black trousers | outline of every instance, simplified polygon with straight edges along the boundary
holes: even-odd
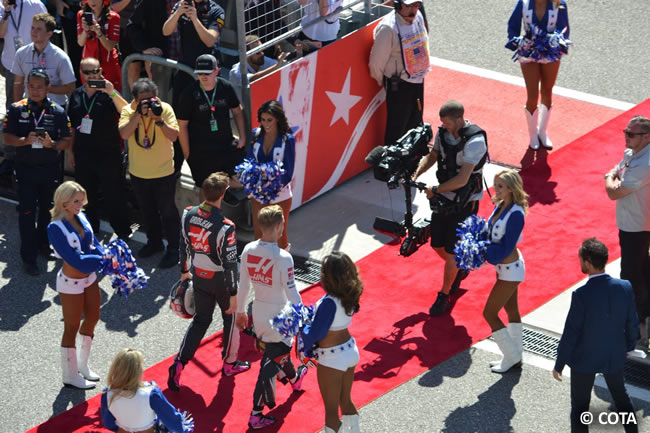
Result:
[[[595,377],[595,373],[584,374],[572,370],[570,379],[571,387],[570,393],[571,397],[571,433],[589,432],[588,425],[583,424],[580,420],[580,415],[584,412],[589,411],[590,400]],[[623,369],[619,372],[614,374],[603,374],[604,378],[615,405],[617,412],[624,412],[628,413],[635,412],[631,401],[624,386],[624,382]],[[638,425],[627,423],[624,427],[626,432],[638,432]],[[598,415],[594,413],[594,423],[597,424],[598,420]]]
[[[163,178],[145,179],[131,175],[131,184],[143,217],[145,230],[147,234],[148,243],[155,244],[162,244],[163,230],[168,243],[168,250],[178,250],[180,239],[180,217],[175,202],[176,176],[172,174]]]
[[[35,264],[39,248],[49,245],[47,233],[47,227],[50,222],[50,215],[49,211],[52,207],[53,195],[59,184],[59,163],[43,166],[33,166],[21,161],[15,161],[15,171],[17,190],[19,203],[18,207],[19,215],[18,221],[21,240],[20,252],[22,260],[26,263]]]
[[[130,232],[130,225],[128,213],[125,203],[126,196],[122,168],[121,155],[105,156],[100,161],[93,159],[75,158],[75,180],[83,186],[87,193],[88,203],[85,208],[85,212],[92,226],[95,233],[99,233],[99,194],[101,190],[103,198],[103,203],[108,215],[109,221],[114,231],[120,238],[125,239]]]
[[[424,83],[412,83],[400,80],[397,90],[392,90],[389,78],[385,78],[387,116],[385,136],[385,145],[389,146],[393,144],[403,135],[408,131],[421,123],[423,118],[424,96]]]
[[[272,408],[276,405],[275,398],[276,375],[282,370],[288,379],[293,379],[296,375],[296,370],[290,358],[291,347],[280,341],[275,343],[264,343],[265,348],[261,363],[260,369],[253,396],[253,409],[257,411],[261,410],[265,407]]]
[[[230,296],[225,286],[224,274],[218,272],[212,279],[208,280],[193,277],[195,307],[196,311],[191,323],[186,332],[177,357],[184,365],[192,359],[213,319],[213,314],[217,303],[221,311],[223,326],[223,340],[222,359],[226,359],[231,353],[237,353],[239,346],[239,331],[234,324],[235,318],[234,314],[224,314],[230,304]]]
[[[650,316],[650,258],[649,254],[650,242],[650,231],[636,232],[626,232],[619,229],[619,241],[621,249],[621,267],[620,278],[630,281],[634,290],[639,320],[643,323],[644,319]]]

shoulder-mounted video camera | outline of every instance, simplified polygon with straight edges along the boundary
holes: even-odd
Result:
[[[364,160],[373,167],[375,179],[386,182],[391,189],[398,188],[400,179],[408,179],[414,173],[421,158],[429,153],[430,150],[428,146],[433,137],[431,125],[427,123],[422,123],[417,127],[412,129],[405,134],[392,145],[375,147]]]

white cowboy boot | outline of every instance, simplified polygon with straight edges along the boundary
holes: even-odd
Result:
[[[551,108],[550,108],[543,104],[538,105],[539,117],[539,121],[538,132],[539,140],[542,146],[549,150],[553,148],[553,145],[551,141],[547,136],[546,132],[550,117]]]
[[[77,334],[76,344],[77,348],[78,371],[86,380],[93,381],[99,381],[101,378],[88,367],[88,361],[91,348],[92,344],[92,337],[87,335]]]
[[[506,328],[502,328],[497,331],[494,331],[492,335],[499,348],[502,352],[504,356],[499,364],[491,368],[492,372],[499,373],[504,373],[521,362],[521,357],[514,341],[510,336]]]
[[[344,433],[360,433],[359,418],[359,414],[353,415],[342,415],[342,427],[344,427],[340,430]]]
[[[539,141],[537,125],[538,123],[538,108],[531,114],[524,106],[524,109],[526,116],[530,141],[529,142],[529,147],[534,150],[538,150],[540,145]]]
[[[517,350],[519,354],[519,357],[523,359],[523,350],[522,331],[523,327],[522,323],[509,323],[507,327],[508,333],[513,340],[516,346]],[[489,363],[491,367],[498,366],[501,360],[497,361],[492,361]]]
[[[81,389],[91,389],[95,387],[95,383],[87,381],[79,374],[78,369],[76,349],[75,348],[61,347],[61,358],[63,382],[65,386],[69,386]]]

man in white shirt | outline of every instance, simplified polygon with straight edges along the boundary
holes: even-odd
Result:
[[[50,78],[50,84],[48,90],[48,98],[65,108],[67,101],[67,96],[75,90],[76,80],[70,59],[64,51],[50,42],[56,25],[55,18],[46,13],[38,13],[32,18],[31,33],[32,42],[17,50],[11,71],[14,75],[14,94],[16,99],[22,98],[26,83],[25,79],[30,71],[37,68],[44,69]]]
[[[420,10],[422,0],[394,0],[394,11],[384,16],[374,31],[374,40],[369,59],[369,69],[371,77],[386,90],[386,101],[387,115],[384,144],[389,147],[408,131],[422,122],[424,103],[424,79],[430,68],[428,31],[424,16]]]
[[[14,76],[11,72],[15,55],[17,50],[31,41],[31,25],[33,16],[37,14],[46,12],[46,8],[40,0],[3,0],[0,6],[0,38],[4,38],[5,42],[2,54],[2,64],[6,81],[6,105],[7,107],[20,98],[21,94],[14,98],[13,95],[13,88]]]
[[[630,281],[634,289],[638,315],[641,322],[641,344],[648,347],[648,326],[647,319],[650,315],[650,257],[648,253],[650,246],[650,120],[642,116],[637,116],[631,119],[624,130],[626,149],[622,160],[604,176],[606,194],[610,199],[616,201],[616,224],[619,230],[619,239],[621,251],[621,267],[620,278]]]

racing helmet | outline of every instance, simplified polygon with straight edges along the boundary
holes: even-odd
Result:
[[[183,281],[179,280],[172,286],[170,294],[170,307],[180,318],[190,319],[195,315],[195,308],[192,279],[188,279]]]

